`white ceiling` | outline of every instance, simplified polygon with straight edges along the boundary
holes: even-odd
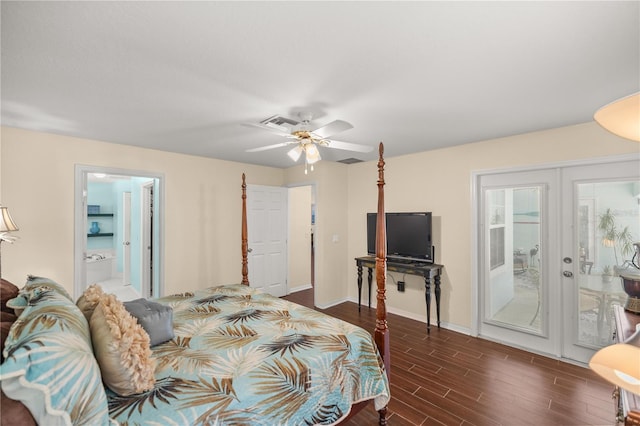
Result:
[[[355,127],[336,136],[337,140],[374,146],[383,140],[387,157],[591,121],[594,111],[607,102],[640,90],[640,1],[538,2],[292,2],[116,2],[1,2],[1,99],[3,125],[282,168],[293,165],[284,148],[251,154],[244,150],[282,142],[282,137],[248,125],[278,114],[293,118],[301,109],[315,113],[317,126],[342,118]],[[334,161],[352,157],[370,161],[376,158],[375,150],[368,154],[321,148],[323,159]]]

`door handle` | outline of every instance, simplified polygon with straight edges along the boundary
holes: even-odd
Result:
[[[563,276],[569,278],[573,277],[573,273],[570,271],[563,271]]]
[[[249,253],[253,252],[252,251],[252,248],[248,248],[247,251]]]

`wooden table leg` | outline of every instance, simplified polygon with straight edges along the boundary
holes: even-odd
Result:
[[[441,291],[440,280],[441,278],[439,274],[435,276],[435,289],[434,289],[436,301],[437,319],[437,325],[439,329],[440,327],[440,301]]]
[[[367,276],[368,282],[368,290],[369,294],[368,299],[368,307],[371,308],[371,300],[372,280],[372,276],[373,272],[372,268],[368,268],[368,278]]]
[[[358,295],[358,309],[360,313],[361,307],[361,298],[362,278],[362,265],[358,265],[357,268],[357,275]]]
[[[430,289],[431,281],[429,276],[424,276],[425,282],[425,296],[427,315],[427,329],[428,335],[430,332],[430,309],[431,297],[431,293]]]

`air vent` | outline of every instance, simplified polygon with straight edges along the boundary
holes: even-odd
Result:
[[[364,161],[356,158],[348,158],[346,159],[345,159],[337,161],[337,162],[345,164],[352,164],[362,162]]]
[[[279,130],[288,131],[294,127],[299,124],[299,122],[288,118],[276,115],[259,122],[264,126],[273,128]]]

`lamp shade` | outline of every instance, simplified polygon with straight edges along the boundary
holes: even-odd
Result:
[[[640,327],[630,338],[623,343],[614,344],[603,348],[594,354],[589,363],[590,368],[603,378],[621,388],[636,394],[640,395]]]
[[[313,164],[321,160],[321,157],[318,149],[316,145],[312,143],[305,145],[306,159],[306,160],[308,164]]]
[[[595,121],[607,130],[621,137],[640,142],[640,92],[615,101],[599,109],[594,116]]]
[[[290,158],[295,162],[299,159],[303,151],[303,148],[299,145],[297,145],[287,153]]]
[[[15,231],[19,230],[18,226],[14,222],[9,212],[7,207],[0,207],[0,232],[8,232]]]

